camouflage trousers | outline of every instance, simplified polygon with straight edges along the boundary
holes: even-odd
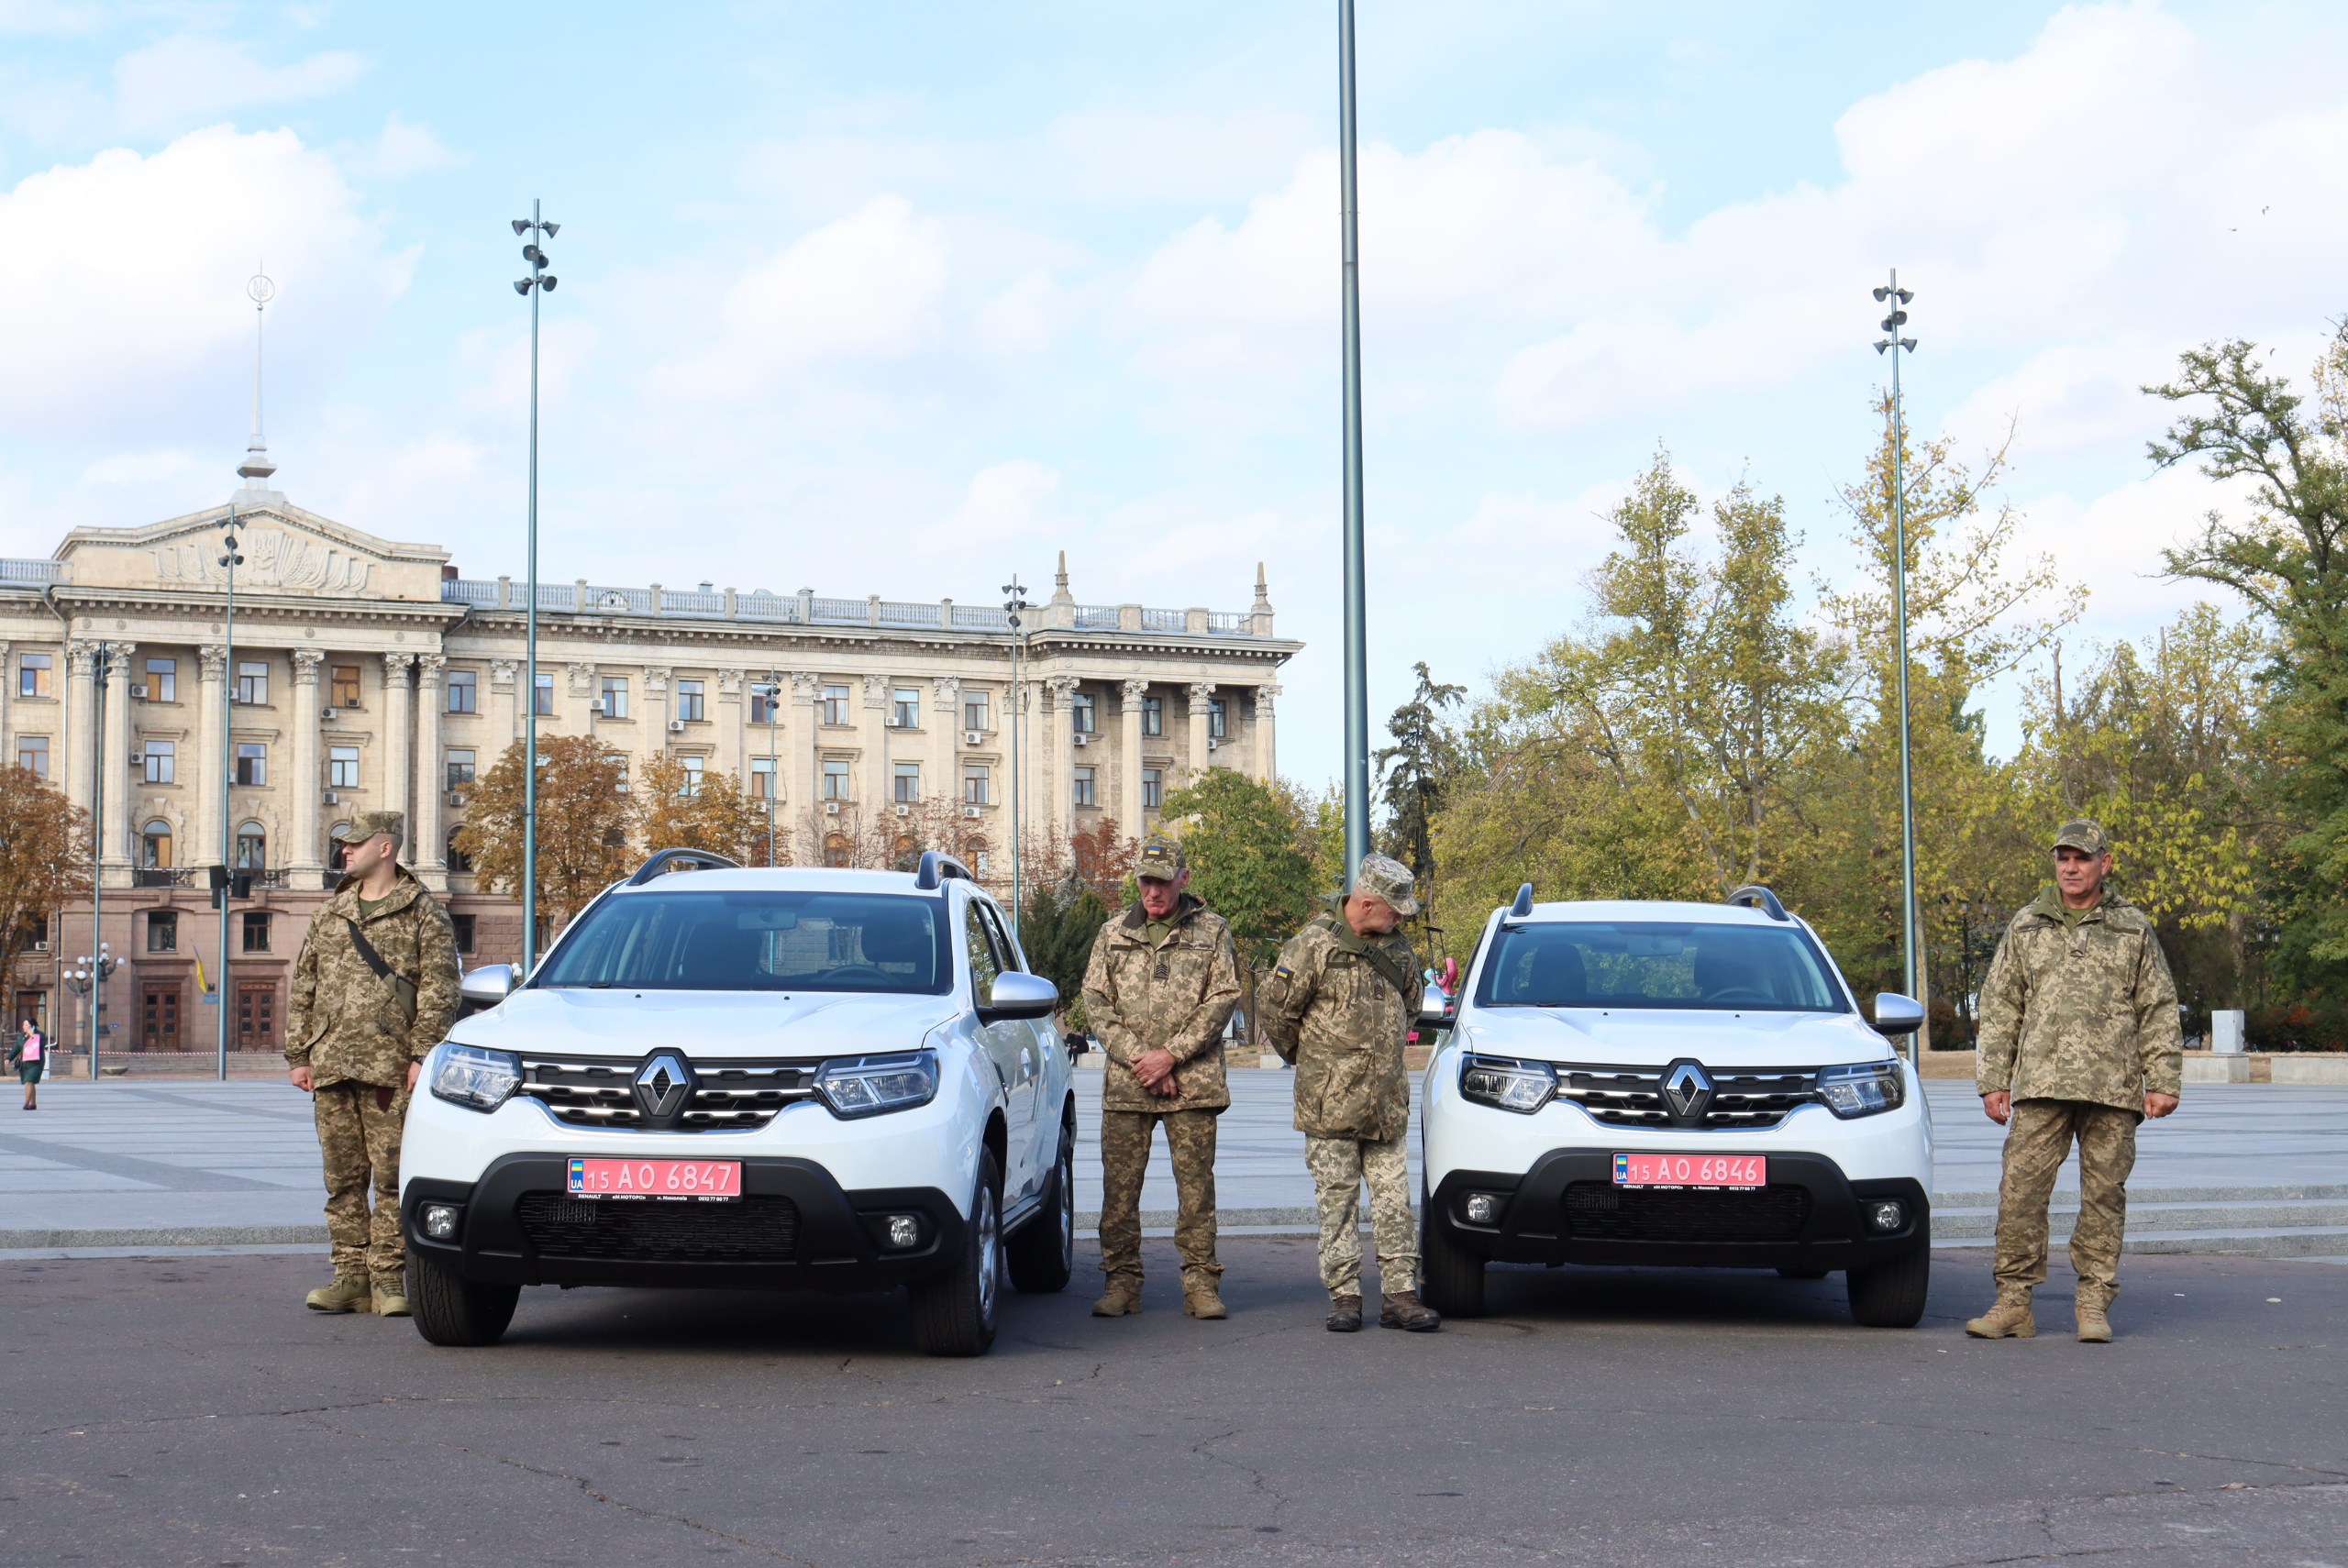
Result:
[[[1406,1140],[1400,1138],[1385,1141],[1306,1137],[1306,1162],[1316,1187],[1319,1224],[1319,1258],[1323,1282],[1333,1297],[1361,1295],[1360,1192],[1366,1181],[1369,1193],[1373,1233],[1382,1292],[1393,1294],[1417,1289],[1419,1259],[1410,1199]]]
[[[1104,1194],[1100,1222],[1102,1269],[1109,1277],[1143,1277],[1139,1201],[1155,1130],[1162,1124],[1176,1181],[1179,1206],[1175,1240],[1185,1275],[1196,1270],[1219,1277],[1224,1269],[1216,1255],[1217,1211],[1214,1176],[1218,1115],[1213,1110],[1195,1110],[1161,1113],[1104,1110],[1101,1139]]]
[[[2138,1116],[2132,1111],[2090,1102],[2032,1098],[2015,1101],[2004,1147],[1994,1270],[2000,1297],[2020,1294],[2046,1280],[2049,1234],[2048,1205],[2058,1174],[2076,1139],[2080,1157],[2081,1202],[2068,1248],[2080,1299],[2108,1305],[2116,1291],[2126,1207],[2124,1184],[2133,1166]]]
[[[400,1146],[408,1095],[354,1081],[343,1081],[315,1091],[314,1109],[328,1198],[325,1207],[336,1278],[366,1278],[398,1294],[404,1274],[404,1243],[398,1207]],[[368,1199],[371,1184],[374,1200],[371,1216]],[[384,1093],[390,1096],[388,1109],[379,1102]]]

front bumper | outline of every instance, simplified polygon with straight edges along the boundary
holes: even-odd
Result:
[[[567,1155],[549,1152],[513,1153],[496,1159],[475,1182],[411,1176],[402,1190],[401,1217],[411,1255],[443,1263],[470,1281],[501,1284],[865,1291],[891,1288],[943,1272],[961,1255],[967,1222],[954,1201],[939,1187],[843,1188],[821,1165],[801,1158],[733,1154],[743,1161],[740,1204],[582,1201],[567,1197]],[[911,1212],[923,1217],[921,1242],[912,1249],[888,1250],[871,1216]],[[438,1242],[425,1236],[419,1210],[428,1203],[453,1203],[461,1209],[456,1239]]]

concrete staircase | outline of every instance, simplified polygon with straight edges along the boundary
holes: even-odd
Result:
[[[2131,1187],[2124,1251],[2140,1253],[2215,1253],[2277,1257],[2301,1257],[2348,1254],[2348,1186],[2310,1185],[2226,1187]],[[1995,1242],[1996,1192],[1939,1192],[1933,1195],[1933,1244],[1938,1247],[1989,1246]],[[2050,1211],[2051,1242],[2056,1248],[2066,1242],[2077,1212],[2078,1191],[2058,1188]]]

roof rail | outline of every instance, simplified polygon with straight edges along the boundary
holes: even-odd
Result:
[[[1760,910],[1774,921],[1788,922],[1790,918],[1778,898],[1767,886],[1750,885],[1733,892],[1724,901],[1727,905],[1751,907]]]
[[[952,856],[938,851],[925,851],[921,857],[916,875],[916,889],[923,890],[938,889],[946,880],[955,878],[975,880],[969,869]]]
[[[669,870],[676,862],[688,861],[695,863],[695,868],[742,868],[739,863],[713,852],[689,848],[670,848],[657,852],[626,880],[627,887],[640,886]]]
[[[1510,911],[1512,917],[1522,919],[1530,915],[1533,900],[1533,884],[1527,882],[1521,885]]]

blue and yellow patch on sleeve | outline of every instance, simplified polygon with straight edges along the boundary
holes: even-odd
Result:
[[[1276,967],[1273,976],[1277,978],[1293,978],[1293,971],[1288,966],[1283,965]]]

